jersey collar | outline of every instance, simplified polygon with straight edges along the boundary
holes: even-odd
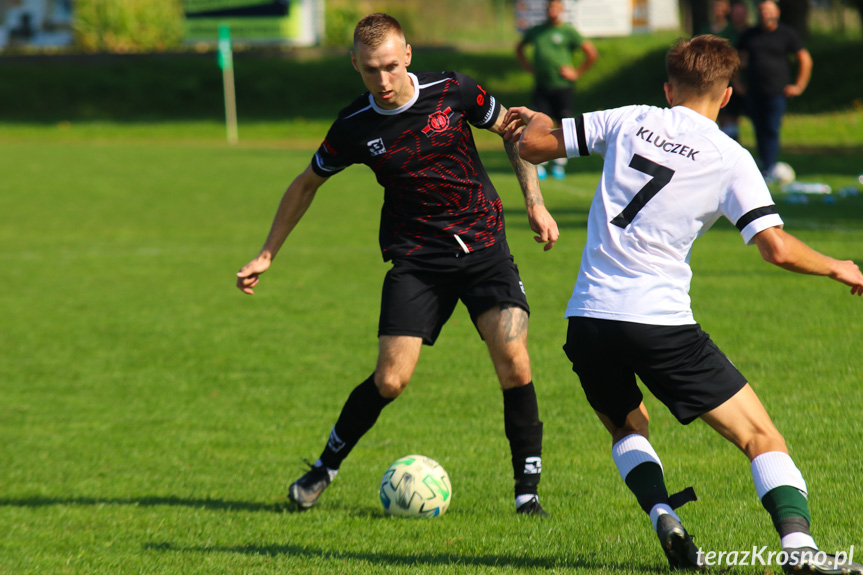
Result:
[[[418,100],[420,89],[417,77],[412,73],[408,72],[407,74],[414,87],[414,92],[412,97],[408,102],[396,109],[388,109],[382,108],[376,104],[373,95],[369,92],[369,99],[371,107],[378,113],[382,115],[395,115],[403,112],[411,107]]]

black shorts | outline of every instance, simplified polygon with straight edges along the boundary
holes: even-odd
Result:
[[[533,101],[535,110],[547,115],[557,122],[564,118],[573,117],[573,103],[574,87],[553,88],[536,87],[534,92]]]
[[[512,304],[522,308],[529,313],[529,308],[517,268],[506,242],[499,242],[490,247],[470,254],[458,253],[396,258],[384,281],[378,335],[403,335],[421,337],[425,345],[433,345],[459,300],[465,304],[475,325],[478,317],[491,308],[505,304]]]
[[[607,416],[618,427],[622,427],[628,413],[640,406],[643,396],[636,382],[636,374],[654,396],[664,403],[675,417],[684,425],[731,399],[746,383],[745,378],[697,324],[678,326],[659,326],[582,317],[570,317],[564,350],[578,375],[590,405],[597,411]]]

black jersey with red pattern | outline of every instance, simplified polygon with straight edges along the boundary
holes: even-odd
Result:
[[[368,92],[342,110],[313,158],[312,168],[319,176],[329,177],[356,163],[368,164],[385,190],[381,219],[379,240],[384,259],[413,255],[477,251],[504,239],[504,224],[501,201],[480,160],[469,124],[482,128],[492,127],[499,113],[500,104],[469,76],[454,72],[433,73],[420,72],[409,75],[416,89],[412,100],[398,109],[388,110],[378,107]]]

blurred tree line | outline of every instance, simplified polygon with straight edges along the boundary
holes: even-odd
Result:
[[[350,46],[354,25],[362,16],[374,12],[388,12],[398,19],[413,43],[430,45],[458,43],[479,44],[515,41],[513,0],[436,0],[433,5],[425,0],[325,0],[325,36],[322,44],[329,46]],[[183,0],[76,0],[74,20],[76,47],[85,51],[118,53],[164,51],[180,47],[183,41]]]
[[[387,12],[399,19],[412,43],[424,45],[458,44],[463,45],[506,45],[518,39],[514,21],[514,0],[437,0],[433,3],[423,0],[325,0],[325,18],[326,28],[324,44],[330,46],[346,46],[350,44],[353,28],[359,18],[368,13],[379,11]],[[183,13],[182,0],[76,0],[74,25],[77,48],[85,51],[118,53],[166,51],[181,47],[183,40]],[[779,0],[783,20],[797,29],[806,38],[808,34],[813,3],[820,12],[831,12],[839,15],[835,19],[838,26],[843,27],[845,9],[856,9],[863,23],[863,0]],[[684,28],[689,32],[709,28],[712,0],[679,0]],[[755,4],[758,0],[737,0]]]
[[[75,43],[78,48],[90,52],[105,52],[116,53],[164,51],[178,47],[183,42],[183,9],[181,0],[77,0],[75,4],[74,23]]]

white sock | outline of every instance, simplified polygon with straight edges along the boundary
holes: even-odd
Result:
[[[784,549],[809,548],[819,549],[811,535],[798,532],[794,533],[791,533],[781,538],[781,547]]]
[[[751,471],[759,500],[767,493],[776,487],[785,486],[791,486],[801,491],[807,497],[807,488],[804,478],[789,455],[783,452],[775,451],[763,453],[751,461]]]
[[[330,478],[331,483],[336,476],[339,470],[337,469],[333,469],[326,467],[327,472]],[[314,463],[314,467],[325,467],[322,461],[320,458]]]
[[[783,452],[774,451],[761,454],[754,459],[751,464],[751,471],[758,496],[760,500],[770,491],[781,486],[791,486],[800,491],[804,497],[808,497],[806,483],[801,473],[789,455]],[[798,532],[788,534],[781,538],[781,548],[800,548],[804,547],[818,549],[818,547],[810,534]]]
[[[646,438],[639,434],[630,434],[614,444],[612,451],[613,459],[624,482],[629,473],[637,466],[647,462],[656,463],[662,470],[662,463],[652,446]],[[679,520],[679,518],[668,504],[661,503],[655,505],[649,513],[650,521],[655,531],[660,516],[664,514],[670,514]]]
[[[612,452],[613,458],[621,476],[624,481],[631,470],[642,463],[651,462],[658,464],[662,469],[662,464],[658,456],[647,439],[641,435],[637,434],[630,434],[613,445]]]
[[[523,505],[528,502],[532,499],[536,498],[538,501],[538,495],[534,494],[523,494],[515,497],[515,503],[516,509],[520,508]]]
[[[655,531],[657,527],[658,520],[661,515],[668,514],[672,516],[679,521],[681,521],[679,517],[668,504],[656,504],[651,510],[649,515],[652,526]]]

